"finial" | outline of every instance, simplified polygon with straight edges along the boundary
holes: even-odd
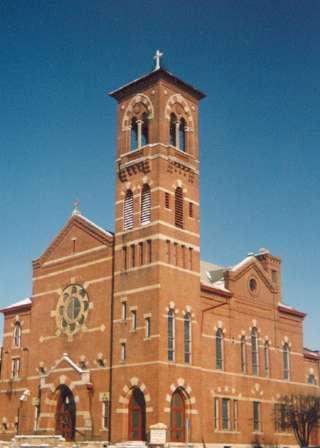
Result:
[[[74,208],[72,212],[72,215],[81,215],[80,206],[80,201],[78,200],[76,200],[73,205],[74,205]]]
[[[153,58],[155,61],[155,66],[154,70],[156,70],[160,69],[160,59],[163,55],[164,54],[159,51],[161,50],[157,50]]]

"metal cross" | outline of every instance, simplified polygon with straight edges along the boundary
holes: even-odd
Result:
[[[156,53],[153,58],[156,62],[155,61],[155,66],[154,70],[156,70],[160,69],[160,59],[163,55],[163,53],[162,53],[158,50],[157,49]]]

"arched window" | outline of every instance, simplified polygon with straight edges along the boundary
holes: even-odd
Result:
[[[170,132],[169,139],[169,144],[173,146],[175,146],[177,145],[177,141],[176,128],[177,118],[175,114],[173,113],[171,113],[170,118],[170,125],[169,134]]]
[[[177,388],[173,394],[171,400],[170,430],[171,438],[171,442],[185,442],[185,434],[186,420],[185,416],[186,412],[185,407],[185,397],[181,388]]]
[[[175,225],[180,228],[183,228],[183,191],[181,187],[177,187],[175,191]]]
[[[144,184],[142,188],[141,197],[141,224],[147,224],[151,222],[151,192],[150,187],[148,184]]]
[[[284,379],[289,379],[290,375],[290,355],[288,342],[283,345],[283,375]]]
[[[186,363],[190,363],[191,361],[191,314],[187,313],[184,318],[184,362]]]
[[[314,374],[310,373],[308,376],[308,381],[307,379],[308,384],[316,385],[316,379]]]
[[[264,362],[265,376],[268,377],[269,377],[270,373],[270,358],[269,343],[267,340],[264,345]]]
[[[134,150],[138,148],[138,121],[136,117],[133,117],[131,121],[131,150]]]
[[[241,372],[246,373],[247,369],[246,362],[246,339],[244,335],[241,336],[240,345],[240,350],[241,368]]]
[[[252,364],[252,374],[254,375],[258,375],[259,365],[259,358],[258,339],[258,333],[256,328],[253,328],[251,334],[251,344]]]
[[[175,317],[174,310],[169,310],[168,315],[168,361],[174,361],[175,357]]]
[[[13,343],[14,347],[20,347],[21,345],[21,339],[22,331],[20,322],[16,322],[14,326],[13,337]]]
[[[219,328],[216,332],[216,369],[223,369],[223,332],[221,328]]]
[[[186,122],[184,118],[181,118],[179,126],[179,149],[183,151],[187,150],[186,149]]]
[[[138,387],[133,387],[132,392],[129,403],[129,413],[128,436],[129,440],[136,441],[146,441],[146,409],[145,400],[144,396],[142,392]]]
[[[124,220],[123,224],[124,230],[128,230],[133,228],[133,193],[131,190],[127,190],[125,197],[124,204]]]
[[[148,123],[149,123],[147,114],[145,111],[142,116],[142,120],[141,139],[141,146],[147,145],[149,142],[149,130]]]

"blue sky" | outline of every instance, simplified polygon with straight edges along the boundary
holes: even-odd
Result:
[[[31,260],[39,256],[68,218],[75,198],[80,198],[82,212],[100,225],[113,230],[114,172],[116,104],[105,94],[152,69],[152,56],[158,47],[165,53],[164,62],[167,69],[208,94],[202,103],[200,121],[201,159],[201,201],[202,258],[228,266],[240,261],[247,253],[265,247],[283,259],[283,301],[309,313],[305,325],[305,345],[320,349],[318,330],[320,294],[316,280],[319,275],[319,227],[320,157],[319,152],[320,80],[320,1],[210,0],[132,1],[72,0],[64,1],[2,0],[0,7],[1,48],[0,107],[0,248],[0,306],[31,294]]]

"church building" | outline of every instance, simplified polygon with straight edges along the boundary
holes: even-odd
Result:
[[[1,309],[4,316],[3,346],[1,356],[0,397],[0,440],[11,440],[16,434],[61,435],[68,441],[93,440],[123,445],[129,441],[143,445],[148,442],[152,428],[162,429],[169,444],[185,443],[210,447],[296,446],[294,435],[281,424],[281,396],[293,394],[319,395],[320,353],[303,347],[303,322],[306,314],[282,302],[281,289],[281,259],[265,249],[250,254],[234,266],[225,267],[200,259],[200,217],[198,113],[200,100],[206,97],[201,91],[162,68],[158,52],[154,70],[109,94],[117,103],[118,124],[115,157],[115,177],[116,187],[114,231],[105,230],[82,215],[78,207],[41,256],[33,261],[32,296]],[[314,432],[312,442],[320,445],[320,435]]]

